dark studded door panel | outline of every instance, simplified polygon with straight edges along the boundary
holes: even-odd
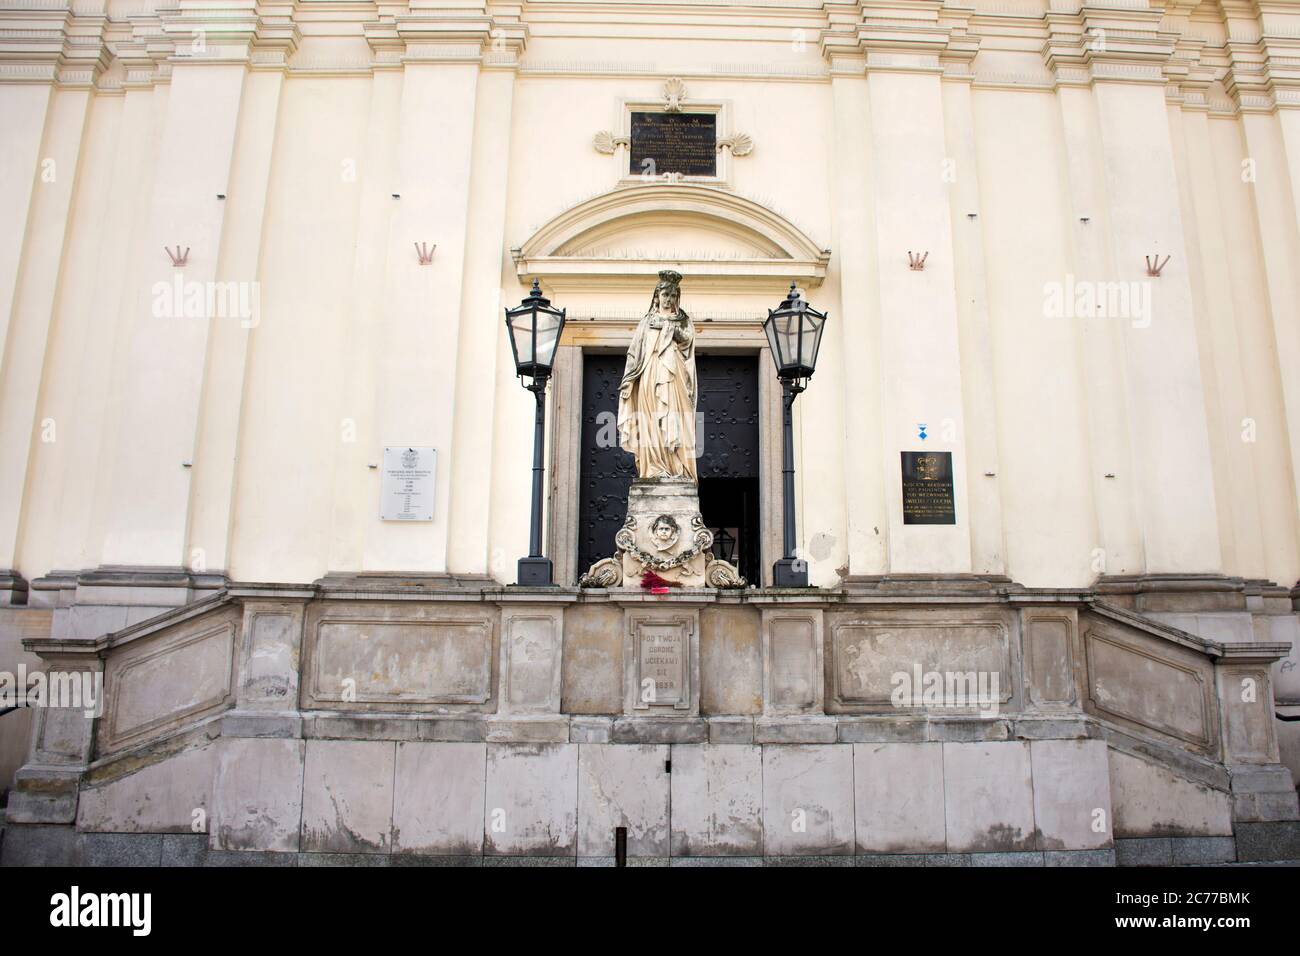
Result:
[[[707,525],[715,531],[715,554],[732,559],[751,583],[757,581],[760,563],[758,514],[759,436],[757,356],[697,356],[698,391],[697,424],[701,510]],[[619,385],[624,365],[623,355],[584,354],[578,545],[578,574],[614,551],[614,536],[625,518],[627,493],[635,474],[635,458],[618,447],[616,423]]]

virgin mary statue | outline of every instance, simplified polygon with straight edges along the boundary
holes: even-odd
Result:
[[[647,314],[639,323],[629,347],[619,394],[618,425],[621,448],[635,455],[638,479],[683,478],[697,481],[695,454],[696,440],[695,415],[697,388],[694,349],[695,328],[689,316],[679,308],[681,275],[671,270],[661,271]]]
[[[740,588],[747,584],[734,566],[712,554],[714,536],[701,514],[697,487],[696,432],[697,375],[694,351],[695,329],[690,317],[679,308],[681,274],[661,270],[648,311],[639,323],[628,350],[619,392],[618,426],[620,446],[635,456],[638,476],[628,491],[626,520],[614,536],[615,554],[595,562],[579,579],[580,587],[681,587]]]

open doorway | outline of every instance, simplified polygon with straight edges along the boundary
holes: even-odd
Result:
[[[759,497],[760,481],[758,355],[697,355],[697,441],[701,447],[697,467],[702,517],[715,536],[714,553],[732,562],[751,584],[759,583],[762,566]],[[601,438],[617,415],[618,391],[625,359],[621,354],[584,354],[583,360],[581,444],[579,455],[578,574],[584,572],[593,562],[613,554],[615,535],[626,516],[627,493],[635,474],[634,457]]]

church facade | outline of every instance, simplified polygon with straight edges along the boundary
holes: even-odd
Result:
[[[407,2],[196,0],[0,1],[0,209],[0,672],[48,675],[47,699],[0,715],[0,789],[8,788],[2,862],[108,862],[129,853],[161,863],[291,857],[609,862],[623,835],[631,857],[744,861],[1134,863],[1300,858],[1300,506],[1300,8],[1280,0],[866,0]],[[626,443],[627,376],[647,321],[671,368],[691,368],[673,389],[672,478],[678,496],[621,539],[648,474]],[[545,392],[539,531],[552,586],[521,575],[533,521],[534,407],[504,320],[534,285],[566,316]],[[793,293],[827,317],[785,441],[783,389],[764,321]],[[655,547],[694,562],[642,586]],[[808,578],[804,588],[773,574],[783,557]],[[94,701],[55,699],[75,683]]]

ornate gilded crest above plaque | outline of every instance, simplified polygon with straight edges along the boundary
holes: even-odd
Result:
[[[621,100],[618,131],[601,130],[593,136],[593,146],[599,153],[616,156],[621,168],[621,183],[654,181],[677,182],[685,181],[730,182],[730,158],[748,155],[754,148],[752,137],[730,129],[730,105],[725,102],[688,101],[686,85],[676,77],[665,82],[661,101]]]

